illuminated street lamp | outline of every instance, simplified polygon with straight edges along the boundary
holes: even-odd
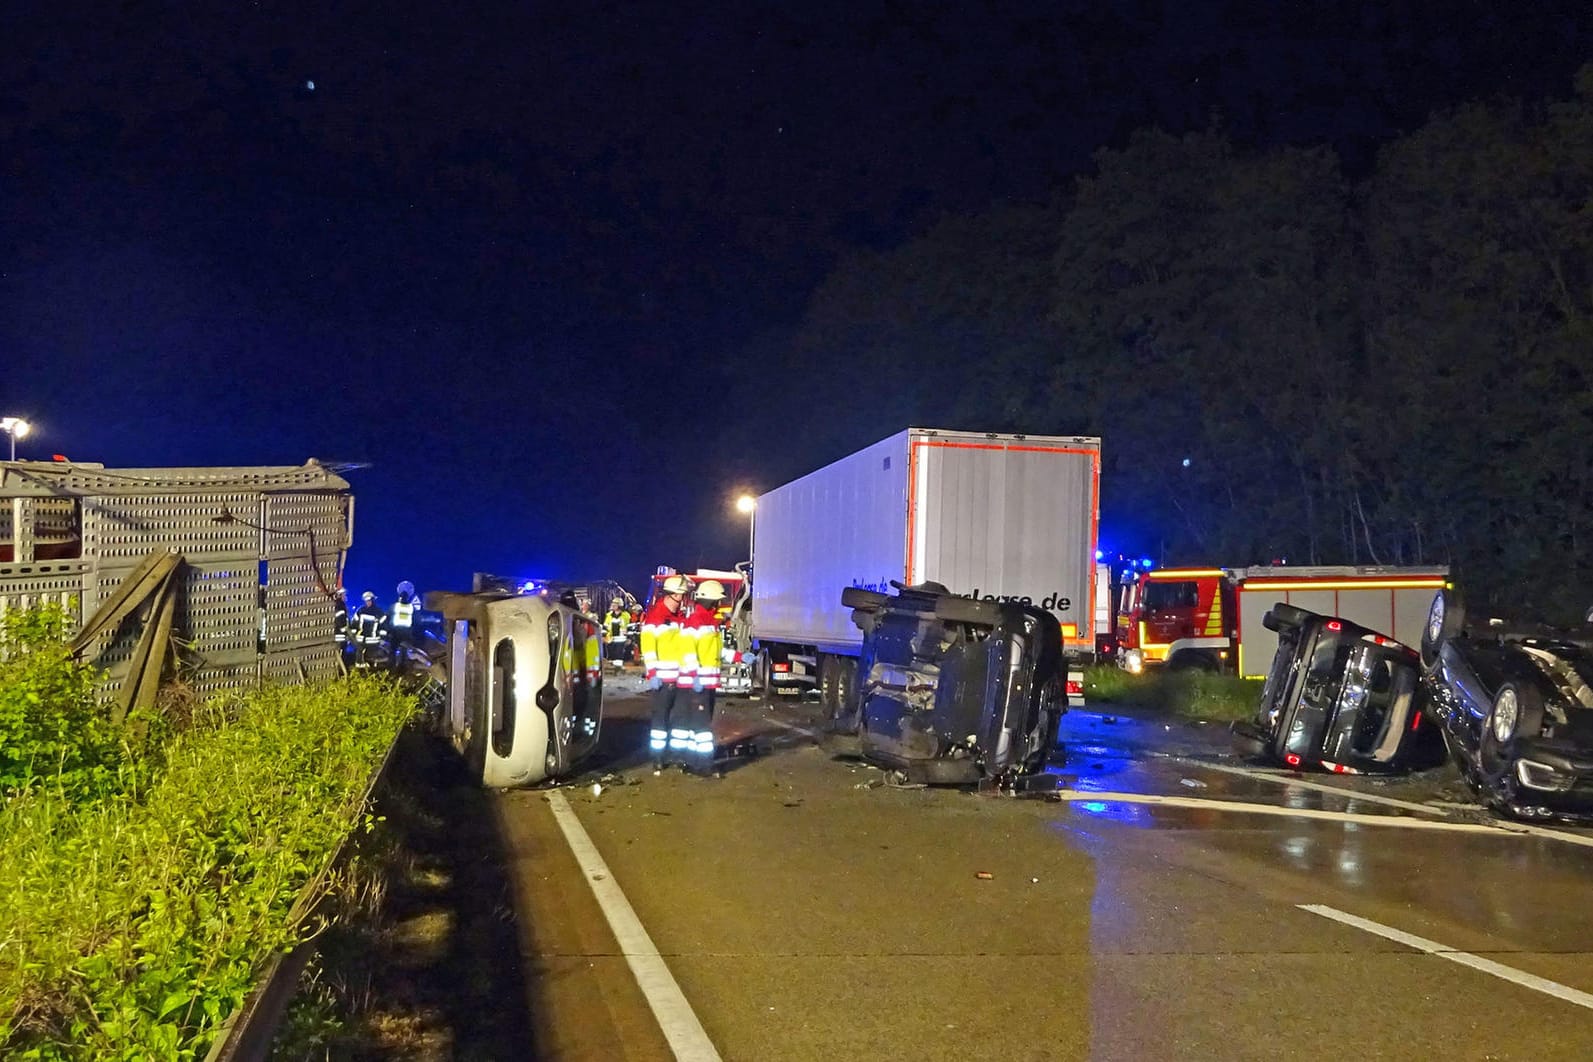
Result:
[[[0,421],[0,431],[4,431],[10,438],[10,460],[16,461],[16,443],[17,439],[26,437],[31,430],[31,424],[24,419],[17,417],[2,417]]]
[[[748,560],[751,561],[754,542],[757,502],[756,498],[748,494],[742,494],[736,501],[736,509],[749,517],[749,545]]]

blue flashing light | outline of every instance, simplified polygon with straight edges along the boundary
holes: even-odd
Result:
[[[1142,568],[1149,571],[1155,565],[1151,558],[1143,558],[1139,561]]]
[[[1098,562],[1103,560],[1104,556],[1104,552],[1100,549],[1096,549],[1094,555],[1096,561]]]

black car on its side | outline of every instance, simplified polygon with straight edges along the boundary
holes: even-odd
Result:
[[[1426,669],[1423,681],[1430,712],[1437,717],[1450,751],[1473,790],[1495,810],[1521,819],[1593,818],[1593,625],[1569,630],[1542,624],[1468,618],[1460,593],[1448,587],[1434,597],[1420,647]]]
[[[1060,623],[1050,612],[1033,606],[960,597],[933,583],[909,586],[894,582],[895,595],[858,588],[846,588],[841,597],[863,635],[855,697],[841,703],[829,727],[832,734],[855,737],[862,757],[904,772],[910,782],[933,784],[995,783],[1021,788],[1041,775],[1057,741],[1060,717],[1066,710],[1066,669]]]
[[[1435,730],[1423,715],[1420,696],[1421,664],[1416,650],[1345,618],[1322,615],[1280,602],[1263,617],[1263,624],[1278,634],[1278,645],[1254,719],[1233,724],[1236,748],[1243,754],[1293,767],[1318,766],[1338,773],[1390,773],[1442,763],[1443,748]]]

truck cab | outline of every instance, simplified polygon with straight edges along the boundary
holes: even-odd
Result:
[[[1214,568],[1168,568],[1140,573],[1123,584],[1116,626],[1120,665],[1133,673],[1151,665],[1214,671],[1226,667],[1237,632],[1230,629],[1224,617],[1233,615],[1232,599],[1234,583],[1229,572]]]

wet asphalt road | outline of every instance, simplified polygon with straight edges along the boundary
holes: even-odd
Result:
[[[757,745],[765,754],[730,758],[723,780],[653,775],[643,762],[645,707],[631,675],[611,681],[600,763],[561,790],[723,1059],[1245,1059],[1322,1058],[1588,1059],[1593,1051],[1593,873],[1593,831],[1504,829],[1467,802],[1451,773],[1388,782],[1251,770],[1229,755],[1225,732],[1126,713],[1073,712],[1065,722],[1062,802],[887,786],[880,771],[833,757],[802,732],[816,717],[810,703],[725,701],[716,726],[722,747]],[[499,793],[492,798],[513,884],[517,939],[540,1058],[671,1058],[671,1050],[553,817],[547,791]]]

